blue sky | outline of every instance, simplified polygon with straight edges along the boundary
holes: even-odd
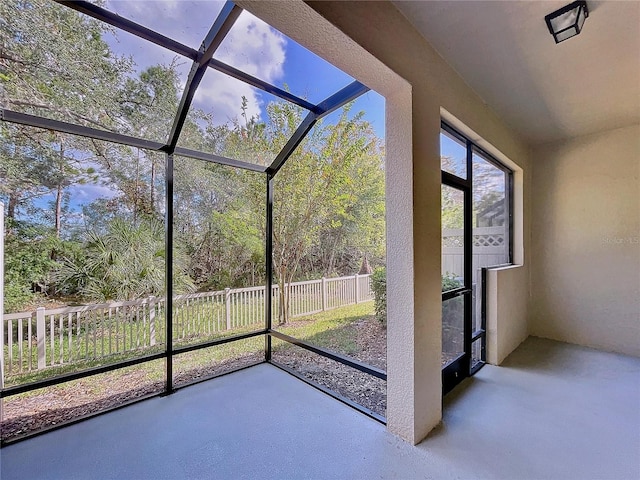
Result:
[[[505,192],[506,180],[503,172],[485,160],[474,152],[473,155],[473,176],[482,175],[482,185],[475,188],[473,191],[475,199],[478,200],[488,191],[493,190],[497,192]],[[442,157],[449,157],[452,161],[451,168],[445,170],[464,178],[467,176],[466,167],[466,147],[449,136],[441,132],[440,137],[440,148]]]
[[[440,136],[440,144],[441,156],[448,157],[453,160],[453,169],[455,170],[450,172],[466,178],[466,147],[462,145],[445,134],[441,133]]]
[[[261,79],[282,88],[287,87],[294,94],[306,98],[313,103],[318,103],[353,81],[351,77],[309,51],[249,13],[244,10],[214,56],[218,59]],[[221,10],[223,2],[190,0],[108,0],[104,6],[112,11],[197,49]],[[262,116],[267,103],[276,99],[270,95],[210,69],[206,74],[194,99],[194,106],[212,114],[216,123],[225,123],[240,114],[241,96],[247,97],[249,104],[248,114]],[[115,37],[108,34],[105,38],[116,53],[132,57],[139,71],[158,63],[169,64],[175,61],[182,83],[186,81],[191,61],[119,30]],[[365,111],[367,120],[372,124],[378,136],[384,139],[384,98],[374,92],[370,92],[357,100],[352,112]]]

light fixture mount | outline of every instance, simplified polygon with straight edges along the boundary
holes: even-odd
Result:
[[[589,15],[589,11],[585,0],[578,0],[561,8],[545,16],[545,20],[549,30],[557,44],[572,37],[579,34],[582,30],[585,20]]]

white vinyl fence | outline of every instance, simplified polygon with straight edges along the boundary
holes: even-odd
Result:
[[[165,298],[148,297],[139,300],[68,307],[46,310],[43,306],[34,311],[5,314],[0,325],[3,340],[0,344],[0,357],[4,362],[4,377],[60,365],[95,360],[136,351],[145,354],[163,350],[165,341]],[[254,326],[258,328],[265,325],[265,286],[176,295],[173,302],[173,338],[176,345],[200,338],[204,339],[219,332],[228,332]],[[294,318],[357,303],[373,300],[370,274],[290,283],[290,317]],[[274,285],[272,291],[273,319],[278,315],[278,286]]]
[[[509,248],[508,239],[505,235],[506,226],[496,226],[492,227],[474,227],[472,237],[473,244],[472,253],[472,284],[477,283],[477,273],[479,268],[484,267],[505,264],[509,258]],[[442,275],[451,274],[457,277],[462,277],[464,269],[464,252],[463,229],[442,229]]]

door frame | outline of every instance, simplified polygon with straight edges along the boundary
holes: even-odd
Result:
[[[472,201],[471,178],[463,179],[443,170],[442,175],[442,185],[461,191],[463,195],[463,248],[464,262],[463,271],[464,283],[462,287],[442,293],[442,302],[458,297],[463,296],[463,346],[464,352],[442,369],[442,376],[443,396],[471,374],[472,317],[471,313],[472,303]],[[467,147],[467,176],[471,177],[471,150]],[[469,142],[465,140],[465,145]]]

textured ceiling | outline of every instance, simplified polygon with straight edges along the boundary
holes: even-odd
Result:
[[[588,1],[590,14],[580,35],[556,45],[545,24],[544,16],[569,2],[551,0],[543,1],[394,1],[396,6],[447,62],[488,105],[527,142],[534,145],[640,123],[640,1]]]

